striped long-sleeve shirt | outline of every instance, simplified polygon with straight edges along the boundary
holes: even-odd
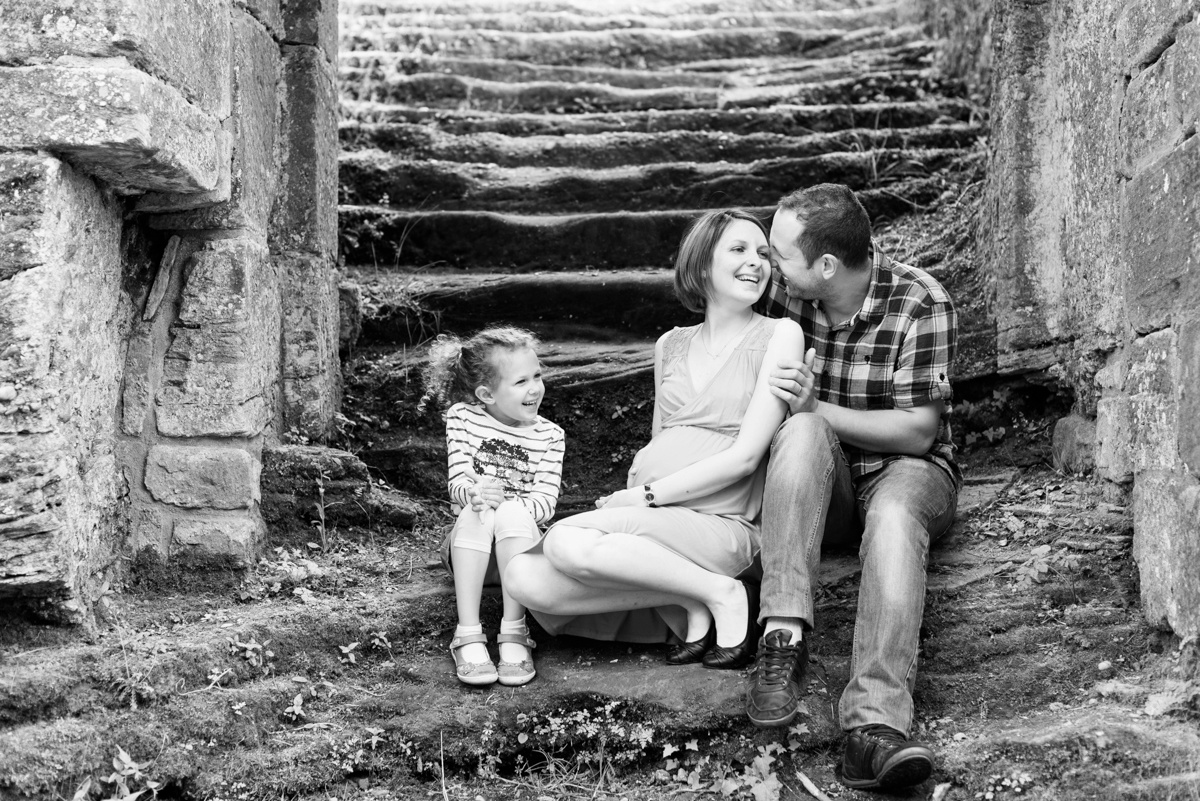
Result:
[[[490,415],[479,405],[456,403],[446,413],[448,464],[448,488],[453,505],[458,509],[469,505],[468,489],[474,484],[470,471],[480,478],[499,478],[504,484],[506,496],[521,501],[538,524],[546,524],[555,513],[561,482],[561,474],[564,452],[564,433],[561,427],[539,416],[532,425],[519,427],[505,425]]]

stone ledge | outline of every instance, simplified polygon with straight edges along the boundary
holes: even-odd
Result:
[[[5,4],[3,20],[5,32],[0,50],[4,65],[42,65],[68,58],[128,58],[133,64],[181,91],[187,100],[219,119],[229,115],[229,27],[218,23],[229,20],[229,0],[173,0],[159,4],[142,0],[88,0],[84,2],[64,2],[60,0],[27,0]]]
[[[177,90],[116,58],[70,66],[0,68],[0,94],[7,99],[0,109],[0,149],[45,150],[60,154],[80,169],[112,185],[117,191],[129,194],[151,190],[184,193],[205,192],[218,187],[223,166],[228,169],[231,141],[217,120],[189,103]]]

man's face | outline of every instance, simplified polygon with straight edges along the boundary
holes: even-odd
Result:
[[[774,216],[770,232],[770,255],[773,268],[777,268],[785,280],[786,294],[791,297],[813,300],[819,297],[823,279],[819,272],[808,261],[801,252],[797,244],[798,239],[805,228],[793,213],[783,210],[777,210]]]

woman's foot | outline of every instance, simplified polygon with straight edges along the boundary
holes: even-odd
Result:
[[[498,678],[497,667],[492,661],[486,648],[487,638],[482,632],[482,626],[460,626],[456,630],[450,644],[450,651],[456,667],[456,676],[461,682],[473,686],[482,686],[494,683]]]
[[[712,609],[718,627],[717,644],[703,657],[703,665],[708,668],[719,669],[737,669],[749,664],[752,660],[757,642],[757,619],[758,615],[757,592],[752,591],[751,587],[743,582],[738,582],[737,591],[744,600],[742,625],[738,625],[730,621],[724,631],[731,629],[742,632],[742,640],[734,645],[724,646],[719,644],[722,639],[732,639],[732,636],[722,637],[721,622],[730,620],[729,613],[737,611],[737,602]]]
[[[716,627],[710,624],[706,633],[696,640],[687,641],[675,646],[668,651],[665,661],[669,664],[676,665],[694,664],[702,661],[705,655],[716,643]]]
[[[537,645],[529,636],[527,625],[523,617],[520,621],[502,620],[500,632],[497,636],[500,660],[497,666],[499,683],[506,686],[519,686],[529,683],[536,675],[532,657],[532,649]]]

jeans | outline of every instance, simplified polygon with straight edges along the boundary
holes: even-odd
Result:
[[[781,426],[772,443],[763,502],[761,617],[800,617],[810,629],[813,625],[813,590],[817,582],[821,544],[858,544],[862,567],[850,679],[839,705],[840,724],[845,731],[878,722],[908,734],[913,718],[912,690],[915,684],[919,629],[923,615],[927,558],[930,543],[945,533],[955,516],[958,490],[949,474],[932,462],[907,456],[890,462],[881,470],[854,480],[835,434],[824,419],[814,414],[793,415]]]

